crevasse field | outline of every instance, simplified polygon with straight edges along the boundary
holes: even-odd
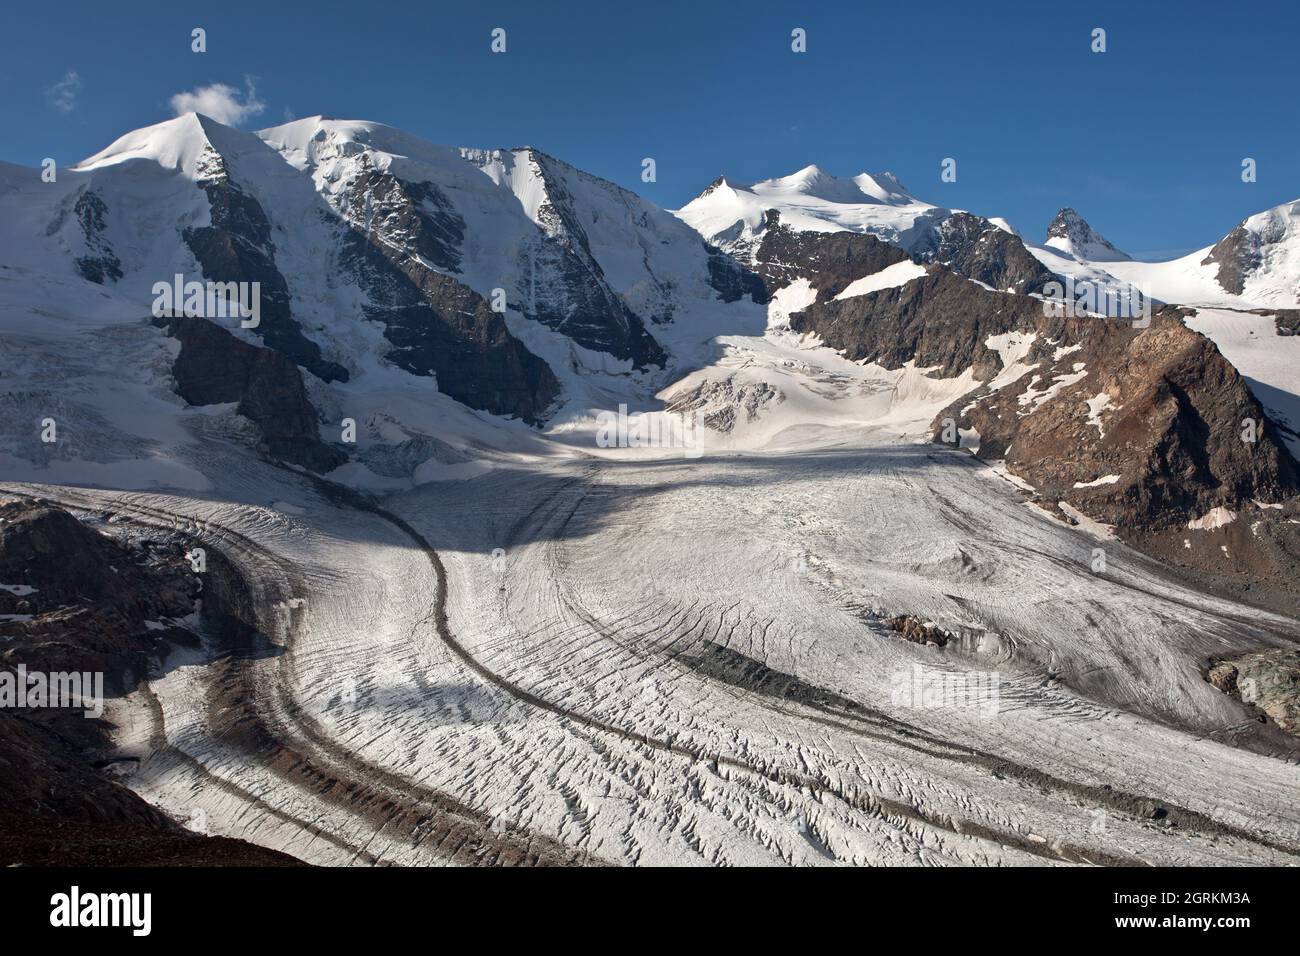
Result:
[[[1292,862],[1300,853],[1300,768],[1231,743],[1238,729],[1230,701],[1205,682],[1193,663],[1246,633],[1263,644],[1295,632],[1294,623],[1186,590],[1148,560],[1109,540],[1104,574],[1090,566],[1097,538],[1030,507],[1011,484],[962,453],[895,441],[867,429],[835,444],[781,452],[647,460],[551,460],[498,468],[471,481],[435,482],[385,501],[379,513],[344,505],[305,481],[251,461],[226,469],[212,497],[40,489],[67,504],[206,539],[237,562],[268,625],[264,640],[239,648],[214,646],[169,660],[165,674],[116,708],[125,749],[142,760],[129,784],[149,800],[211,833],[238,836],[319,863],[515,862],[885,864]],[[955,637],[943,650],[902,641],[881,619],[902,612],[936,622]]]

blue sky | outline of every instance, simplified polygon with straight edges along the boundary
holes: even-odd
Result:
[[[1266,0],[1229,7],[1217,2],[960,2],[746,3],[716,0],[646,2],[305,3],[229,1],[211,9],[172,2],[9,4],[0,33],[0,79],[4,118],[0,159],[36,166],[47,155],[69,163],[99,150],[125,131],[166,119],[173,95],[219,82],[242,90],[251,75],[262,111],[241,124],[254,129],[313,114],[384,121],[437,142],[479,146],[533,145],[671,208],[688,200],[721,172],[743,182],[782,175],[813,162],[840,176],[889,168],[921,199],[1007,218],[1036,240],[1059,206],[1073,205],[1103,234],[1132,253],[1171,253],[1211,243],[1247,214],[1300,197],[1300,66],[1295,55],[1300,19],[1295,1]],[[792,28],[807,29],[808,53],[790,52]],[[488,50],[493,27],[507,29],[507,53]],[[207,30],[208,53],[191,53],[190,30]],[[940,182],[941,160],[957,158],[957,183]],[[641,159],[656,158],[658,182],[641,183]],[[1107,29],[1107,52],[1090,52],[1092,28]],[[1241,183],[1242,158],[1257,160],[1258,182]]]

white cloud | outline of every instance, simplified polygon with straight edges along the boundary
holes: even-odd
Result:
[[[78,73],[69,69],[61,81],[46,89],[45,94],[48,101],[55,108],[65,113],[70,112],[76,107],[76,98],[82,86],[82,82]]]
[[[226,84],[216,83],[173,95],[168,102],[177,116],[190,112],[200,113],[226,125],[238,125],[248,118],[261,114],[266,105],[258,99],[253,78],[246,76],[244,93]]]

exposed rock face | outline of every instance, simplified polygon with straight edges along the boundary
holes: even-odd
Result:
[[[73,211],[81,227],[89,254],[77,258],[76,265],[79,272],[87,280],[100,284],[121,279],[123,275],[121,264],[106,237],[107,208],[102,198],[92,190],[84,189],[76,201]]]
[[[754,382],[742,383],[730,378],[723,380],[708,380],[685,392],[676,392],[668,397],[667,411],[679,413],[698,413],[703,426],[722,433],[731,433],[737,423],[737,416],[743,413],[746,423],[756,422],[766,407],[782,403],[786,399],[783,392],[766,382]]]
[[[1123,540],[1171,565],[1185,569],[1211,588],[1294,614],[1300,583],[1300,470],[1243,379],[1210,341],[1182,324],[1182,310],[1169,306],[1153,317],[1149,329],[1095,317],[1051,318],[1040,315],[1035,325],[1023,324],[1017,333],[1023,346],[1014,368],[943,410],[931,424],[937,441],[956,439],[986,460],[1004,459],[1007,470],[1031,485],[1043,506],[1073,522],[1079,514],[1114,527]]]
[[[328,471],[346,461],[346,454],[320,440],[318,415],[307,396],[300,370],[291,359],[279,352],[251,345],[206,319],[181,317],[155,320],[182,346],[172,368],[178,394],[192,405],[237,403],[237,412],[256,424],[269,454],[320,472]]]
[[[1243,293],[1246,279],[1263,263],[1258,237],[1239,224],[1214,246],[1201,264],[1218,266],[1217,279],[1220,285],[1228,291],[1239,295]]]
[[[792,229],[784,223],[779,209],[767,208],[760,223],[750,231],[742,220],[732,229],[711,237],[721,248],[754,270],[762,279],[769,294],[800,278],[809,280],[818,293],[818,302],[831,299],[853,281],[910,258],[920,264],[936,263],[993,288],[1027,294],[1041,292],[1045,285],[1057,278],[1028,251],[1020,237],[1001,228],[985,217],[935,208],[918,216],[905,237],[882,238],[872,233],[840,230],[823,232]],[[723,184],[720,179],[701,195],[705,196]]]
[[[902,250],[871,235],[849,232],[811,232],[794,230],[782,224],[779,210],[767,210],[761,240],[753,251],[753,267],[770,294],[800,278],[807,279],[818,294],[818,301],[831,299],[853,281],[910,258]]]
[[[1247,281],[1265,268],[1268,260],[1273,257],[1285,258],[1288,250],[1293,250],[1300,241],[1300,200],[1276,207],[1245,219],[1212,247],[1202,264],[1218,266],[1217,281],[1226,290],[1238,295],[1244,294]],[[1292,287],[1289,293],[1300,298],[1300,287]]]
[[[1212,661],[1206,677],[1217,689],[1255,707],[1289,734],[1300,736],[1300,651],[1292,649],[1273,649],[1246,654],[1226,660]]]
[[[1275,323],[1278,334],[1282,336],[1291,336],[1300,334],[1300,310],[1284,310],[1277,310],[1275,317]]]
[[[384,357],[409,373],[436,376],[439,390],[469,406],[538,423],[560,389],[550,368],[509,333],[503,318],[474,290],[452,276],[459,273],[465,223],[433,183],[412,183],[378,169],[363,154],[361,164],[363,171],[338,199],[338,212],[349,229],[343,234],[342,266],[366,293],[370,302],[362,307],[367,318],[385,325],[385,336],[394,348]]]
[[[275,249],[271,235],[271,225],[261,206],[231,178],[224,160],[209,147],[202,164],[202,178],[197,182],[207,194],[211,209],[211,225],[184,230],[183,237],[198,261],[206,279],[217,282],[258,282],[260,286],[260,324],[253,330],[270,346],[325,381],[348,380],[347,370],[337,363],[325,360],[318,345],[306,337],[292,316],[288,286],[275,264]]]
[[[1045,345],[1021,360],[1031,367],[1013,383],[968,397],[942,415],[978,432],[980,457],[1005,458],[1008,469],[1030,483],[1050,502],[1067,501],[1090,517],[1131,530],[1181,527],[1217,508],[1238,508],[1254,500],[1277,503],[1300,490],[1296,463],[1265,423],[1264,412],[1242,378],[1207,338],[1186,328],[1177,309],[1165,309],[1142,331],[1129,324],[1094,318],[1042,319],[1035,333]],[[1244,419],[1259,422],[1254,442],[1242,441]]]
[[[529,277],[527,301],[519,304],[525,314],[565,334],[581,345],[631,361],[636,368],[665,365],[666,354],[648,332],[640,317],[630,309],[609,284],[591,249],[574,207],[574,201],[560,173],[558,161],[536,150],[526,152],[544,186],[546,197],[535,214],[542,233],[535,247],[525,251],[519,274]],[[666,306],[661,311],[648,317],[655,322],[669,321],[672,317]]]
[[[710,286],[718,292],[722,301],[728,303],[737,301],[747,296],[754,302],[760,304],[766,303],[770,298],[768,290],[761,276],[741,265],[730,255],[705,242],[704,246],[709,256],[707,262]]]
[[[454,273],[460,273],[461,257],[460,249],[465,237],[465,223],[442,192],[432,183],[405,181],[389,172],[376,169],[363,153],[361,164],[363,170],[340,200],[340,212],[366,236],[377,236],[411,256],[419,256],[441,269]]]
[[[92,529],[56,505],[34,499],[0,502],[0,578],[9,586],[0,590],[0,634],[4,634],[0,668],[15,674],[102,673],[104,696],[115,696],[134,687],[156,657],[166,654],[171,642],[190,633],[157,623],[192,613],[198,588],[178,542],[144,541],[130,547]],[[190,832],[96,769],[111,752],[106,726],[75,707],[0,707],[0,863],[35,865],[193,863],[260,865],[293,864],[290,858],[234,840],[206,838]]]
[[[638,317],[611,288],[591,251],[565,184],[552,167],[556,161],[533,149],[530,154],[546,187],[546,198],[536,216],[546,238],[521,266],[533,275],[540,267],[551,281],[543,282],[529,281],[529,302],[523,303],[524,313],[564,333],[580,345],[607,352],[619,359],[631,359],[634,367],[663,366],[666,357]],[[669,321],[672,313],[665,312],[650,316],[651,321]],[[536,295],[541,284],[542,298]]]
[[[108,683],[120,687],[123,670],[129,670],[137,677],[143,675],[145,658],[161,647],[160,632],[147,629],[144,621],[190,614],[197,589],[178,548],[143,547],[135,552],[87,526],[67,512],[47,502],[10,501],[0,504],[0,579],[16,589],[0,589],[0,613],[19,618],[0,622],[0,632],[6,636],[2,660],[9,665],[21,662],[48,670],[92,670],[105,672]]]
[[[994,225],[989,219],[964,212],[955,212],[936,226],[928,237],[913,249],[913,258],[920,262],[932,262],[945,265],[960,274],[997,290],[1029,294],[1040,292],[1046,284],[1056,279],[1025,247],[1020,238]]]
[[[926,622],[910,615],[901,615],[885,619],[884,624],[909,642],[938,647],[945,647],[953,636],[932,622]]]
[[[100,673],[106,697],[129,690],[145,675],[150,659],[165,646],[169,630],[149,628],[145,622],[190,614],[198,591],[178,547],[144,546],[134,551],[90,528],[59,507],[43,501],[11,500],[0,504],[0,579],[10,587],[0,590],[0,649],[0,668],[13,674]],[[179,829],[125,788],[92,771],[91,764],[107,744],[103,726],[72,707],[0,707],[0,816],[22,815],[27,829],[40,829],[46,819],[107,821],[161,829]]]
[[[1060,210],[1047,229],[1045,244],[1073,255],[1081,260],[1102,262],[1129,260],[1129,256],[1118,249],[1102,236],[1072,208],[1067,207]]]
[[[818,334],[829,347],[842,350],[850,360],[875,362],[887,368],[897,368],[913,360],[922,368],[936,368],[936,376],[952,377],[973,366],[978,378],[989,378],[1001,368],[997,355],[984,344],[989,336],[1034,327],[1042,314],[1042,301],[1026,296],[1014,296],[990,291],[941,267],[935,267],[926,275],[904,285],[846,299],[819,302],[789,318],[792,330]]]
[[[371,241],[356,232],[345,238],[344,262],[371,302],[363,307],[367,318],[384,323],[386,339],[394,346],[385,358],[412,374],[436,376],[439,390],[466,405],[504,415],[512,415],[537,424],[559,391],[559,384],[549,367],[509,333],[502,315],[493,311],[477,292],[449,276],[427,268],[377,238]]]
[[[944,268],[932,267],[926,275],[900,286],[842,300],[820,301],[789,318],[793,330],[815,333],[850,359],[897,368],[911,361],[941,377],[956,377],[968,369],[982,385],[939,414],[933,424],[935,438],[974,446],[982,459],[1004,459],[1010,472],[1032,485],[1048,507],[1070,515],[1070,510],[1118,528],[1125,540],[1167,561],[1225,578],[1277,583],[1279,593],[1293,590],[1285,581],[1300,571],[1300,538],[1282,506],[1300,493],[1300,470],[1244,380],[1208,339],[1184,326],[1180,309],[1169,307],[1154,316],[1148,328],[1106,318],[1055,314],[1039,297],[993,292]],[[1218,508],[1241,516],[1240,525],[1220,531],[1188,522],[1212,522]],[[1247,420],[1254,422],[1253,441],[1243,441]]]

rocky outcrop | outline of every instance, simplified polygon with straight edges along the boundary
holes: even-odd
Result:
[[[561,388],[550,367],[511,335],[501,314],[493,311],[479,293],[446,274],[429,269],[378,238],[354,232],[344,238],[343,262],[370,300],[363,310],[368,319],[382,323],[392,348],[385,357],[395,365],[415,375],[436,376],[438,390],[468,406],[503,415],[514,415],[530,423],[539,423]]]
[[[0,504],[0,608],[0,667],[12,681],[22,674],[100,674],[105,697],[132,690],[176,631],[150,622],[183,617],[194,611],[197,588],[178,547],[151,543],[129,548],[89,527],[58,506],[39,500],[7,500]],[[129,791],[93,770],[93,763],[107,751],[105,725],[85,716],[84,709],[65,706],[0,707],[0,816],[24,816],[27,828],[39,830],[47,819],[101,821],[163,829],[180,829]]]
[[[519,245],[514,263],[504,263],[513,273],[514,296],[508,307],[563,334],[584,347],[630,361],[636,369],[666,365],[666,353],[648,331],[646,323],[662,323],[672,320],[672,295],[647,265],[647,281],[635,310],[612,286],[592,250],[585,226],[598,222],[599,210],[580,204],[571,188],[605,194],[634,224],[631,242],[642,242],[642,230],[651,233],[644,202],[611,183],[587,175],[536,149],[527,147],[507,152],[510,164],[527,167],[525,174],[532,182],[536,204],[529,214],[537,230]],[[501,160],[502,152],[474,154],[473,161]]]
[[[306,336],[293,316],[287,283],[275,264],[275,251],[269,220],[259,203],[232,179],[224,159],[209,147],[201,162],[198,184],[207,194],[212,219],[208,226],[184,229],[182,236],[201,267],[205,278],[214,282],[259,282],[260,323],[253,331],[273,349],[282,353],[324,381],[348,380],[347,370],[341,365],[323,358],[320,347]]]
[[[1293,649],[1272,649],[1245,654],[1228,659],[1212,659],[1205,678],[1219,690],[1253,707],[1287,733],[1300,737],[1300,651]]]
[[[72,210],[81,228],[88,252],[75,260],[76,268],[83,278],[101,285],[121,279],[123,275],[120,262],[106,236],[108,209],[102,198],[94,190],[84,189],[80,194]]]
[[[768,209],[760,239],[752,254],[752,266],[770,294],[798,279],[807,279],[818,294],[818,301],[832,299],[853,281],[910,258],[902,250],[871,235],[844,231],[834,232],[811,232],[794,230],[783,224],[778,210]]]
[[[1042,292],[1044,286],[1058,278],[1029,252],[1020,238],[998,227],[986,218],[963,212],[955,212],[936,225],[926,238],[912,249],[915,261],[941,264],[966,277],[1000,291],[1030,294]]]
[[[158,652],[165,629],[149,630],[144,622],[185,616],[193,610],[197,588],[178,549],[145,545],[134,551],[87,526],[66,511],[48,502],[23,500],[0,503],[0,578],[7,586],[0,590],[0,634],[4,634],[2,661],[9,666],[23,663],[49,671],[93,670],[103,672],[109,685],[125,690],[144,673],[148,656]]]
[[[49,501],[23,499],[0,501],[0,648],[0,667],[8,676],[101,673],[106,698],[131,690],[178,639],[193,642],[193,634],[166,623],[192,614],[198,589],[178,541],[143,540],[129,546],[100,533]],[[104,865],[181,863],[279,865],[296,863],[291,858],[234,840],[208,838],[188,831],[103,772],[115,765],[106,723],[88,718],[80,707],[52,706],[0,707],[0,863],[7,865]]]
[[[747,296],[756,304],[765,304],[770,298],[769,290],[762,277],[739,263],[730,255],[706,242],[704,247],[708,255],[707,264],[710,286],[719,293],[720,300],[727,303],[738,301]]]
[[[1196,577],[1201,586],[1293,614],[1300,578],[1300,469],[1244,380],[1208,339],[1184,326],[1182,309],[1167,307],[1152,317],[1149,328],[1097,317],[1040,317],[1036,325],[1019,330],[1020,350],[1012,369],[956,401],[931,423],[936,441],[958,442],[986,460],[1003,460],[1008,471],[1029,485],[1038,503],[1073,524],[1086,518],[1111,526],[1125,542]]]
[[[1225,290],[1238,295],[1244,294],[1247,281],[1265,269],[1267,260],[1284,261],[1293,256],[1296,245],[1300,243],[1300,200],[1261,212],[1245,219],[1214,245],[1202,261],[1202,265],[1217,266],[1216,280]],[[1291,276],[1288,291],[1293,298],[1300,298],[1300,284]]]
[[[986,460],[1005,460],[1007,470],[1033,487],[1044,505],[1072,522],[1080,515],[1115,527],[1126,541],[1169,562],[1221,576],[1274,584],[1280,594],[1300,569],[1300,537],[1287,512],[1300,490],[1300,470],[1243,378],[1207,338],[1185,327],[1182,310],[1167,306],[1143,329],[1140,323],[1065,313],[1036,297],[993,292],[940,266],[901,286],[846,299],[818,302],[789,318],[792,330],[816,334],[850,359],[896,368],[910,362],[948,379],[969,370],[980,385],[939,414],[932,424],[935,440],[971,447]],[[1216,530],[1216,516],[1231,512],[1241,523],[1229,530]]]
[[[460,274],[462,257],[460,250],[465,238],[465,222],[439,188],[433,183],[408,181],[375,167],[363,153],[360,164],[362,171],[340,198],[340,212],[365,235],[380,237],[385,243],[398,247],[409,256],[417,256],[438,268],[454,274]]]
[[[309,400],[299,367],[288,357],[280,352],[251,345],[204,318],[179,317],[154,320],[181,344],[172,369],[177,393],[193,406],[235,403],[237,412],[257,425],[266,453],[321,473],[343,464],[346,454],[320,440],[319,416]]]
[[[375,167],[364,153],[360,156],[361,172],[336,199],[336,210],[346,228],[342,238],[341,264],[367,295],[364,316],[383,325],[385,337],[393,346],[384,358],[412,374],[437,377],[438,390],[470,407],[538,423],[558,393],[560,386],[546,363],[526,349],[507,329],[503,315],[492,310],[482,296],[458,279],[465,223],[435,184],[405,180]]]
[[[1019,329],[1033,329],[1042,315],[1043,303],[1037,299],[992,292],[944,268],[936,266],[924,276],[897,287],[840,300],[822,301],[789,317],[792,330],[818,334],[828,346],[842,351],[849,360],[875,362],[887,368],[898,368],[912,360],[921,368],[933,368],[935,376],[952,377],[971,367],[979,378],[989,378],[1001,368],[998,357],[986,344],[988,337]]]
[[[540,242],[526,252],[527,260],[519,262],[521,273],[529,278],[522,284],[529,292],[521,305],[523,313],[565,334],[581,345],[631,361],[635,367],[664,366],[667,357],[641,321],[609,284],[591,249],[556,160],[536,150],[527,150],[528,157],[545,187],[545,198],[535,213],[541,232]],[[669,313],[648,316],[652,321],[663,322],[672,319]]]
[[[1060,210],[1047,229],[1045,244],[1074,256],[1082,261],[1108,262],[1129,260],[1129,256],[1121,251],[1103,237],[1073,208],[1066,207]]]
[[[807,279],[817,292],[817,302],[831,300],[854,281],[909,259],[922,264],[936,263],[996,290],[1030,294],[1039,292],[1057,277],[1030,253],[1019,237],[1000,228],[987,219],[960,211],[919,220],[907,250],[871,234],[847,231],[821,232],[794,230],[783,223],[779,209],[767,209],[755,237],[732,250],[744,256],[752,269],[760,277],[769,295],[798,279]]]
[[[1262,256],[1258,237],[1240,223],[1212,247],[1202,264],[1217,266],[1216,280],[1224,289],[1238,295],[1243,294],[1246,280],[1262,263]]]
[[[710,429],[722,433],[731,433],[738,422],[738,416],[743,414],[745,423],[756,422],[764,410],[785,401],[784,393],[767,382],[739,382],[732,378],[720,380],[707,380],[689,389],[674,392],[667,396],[666,410],[672,413],[698,415],[701,424]]]
[[[1296,462],[1274,435],[1259,404],[1240,375],[1208,339],[1184,326],[1180,311],[1169,307],[1154,317],[1147,330],[1100,318],[1042,319],[1034,333],[1041,345],[1021,360],[1027,370],[1013,383],[967,397],[941,416],[977,433],[980,457],[1005,458],[1008,470],[1032,484],[1048,502],[1067,501],[1089,517],[1133,531],[1186,525],[1217,508],[1237,509],[1252,501],[1279,502],[1300,491]]]
[[[361,286],[359,314],[326,317],[347,324],[363,317],[381,323],[391,348],[383,357],[412,374],[436,377],[438,390],[473,408],[538,423],[560,389],[550,369],[509,333],[504,320],[480,295],[458,279],[467,226],[442,189],[433,183],[405,181],[362,154],[358,174],[335,195],[336,206],[320,205],[311,225],[326,229],[319,247]],[[350,371],[308,336],[308,318],[296,312],[290,288],[276,261],[275,228],[296,229],[300,224],[273,221],[278,193],[256,174],[261,167],[238,150],[219,152],[209,141],[197,159],[194,177],[208,199],[210,222],[181,231],[183,239],[210,283],[258,283],[259,323],[248,330],[270,349],[325,382],[348,381]],[[272,396],[276,402],[286,401],[287,422],[277,427],[270,412],[259,407],[257,393],[269,388],[269,380],[260,374],[251,381],[263,383],[250,394],[241,393],[241,411],[257,422],[277,454],[319,470],[338,454],[321,454],[320,444],[307,442],[305,404],[289,393]],[[236,319],[207,314],[199,316],[233,329]],[[189,368],[183,387],[201,372]],[[251,367],[247,353],[241,353],[241,368]],[[205,348],[218,341],[205,331]],[[295,392],[296,371],[285,388]],[[349,340],[345,328],[333,341]],[[221,393],[229,396],[237,386],[228,386]]]
[[[953,635],[931,622],[927,622],[910,615],[900,615],[885,619],[883,623],[892,631],[900,635],[903,639],[912,643],[943,648],[953,639]]]

